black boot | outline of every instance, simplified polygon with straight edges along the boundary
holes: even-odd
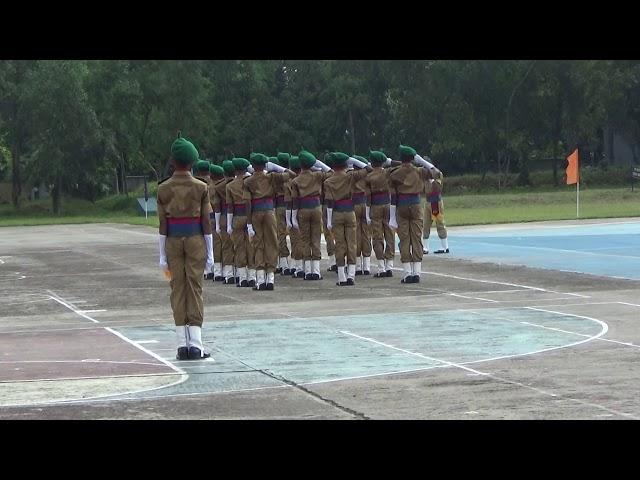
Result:
[[[188,348],[188,359],[191,360],[198,360],[207,358],[211,357],[209,353],[202,352],[199,348],[192,346]]]
[[[186,347],[178,347],[177,352],[176,359],[179,360],[187,360],[189,357],[188,348]]]

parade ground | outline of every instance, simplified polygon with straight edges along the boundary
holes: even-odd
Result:
[[[449,228],[450,255],[424,255],[421,283],[401,285],[399,253],[395,261],[397,275],[392,278],[356,277],[356,287],[336,287],[336,273],[327,272],[326,252],[322,263],[323,281],[307,281],[276,275],[275,292],[262,292],[206,281],[204,286],[205,316],[203,339],[213,358],[197,361],[175,361],[175,334],[169,301],[169,287],[158,266],[157,229],[116,223],[0,228],[0,419],[640,419],[640,218],[626,218]],[[441,248],[434,229],[430,249]]]

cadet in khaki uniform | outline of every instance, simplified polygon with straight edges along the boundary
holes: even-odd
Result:
[[[368,202],[370,192],[365,181],[366,177],[354,183],[352,193],[352,197],[357,224],[356,233],[356,254],[357,260],[356,275],[370,275],[370,258],[372,251],[370,225],[371,222],[369,213],[371,208]],[[368,163],[367,159],[360,156],[354,155],[350,157],[366,164]]]
[[[300,233],[298,229],[294,228],[291,222],[292,212],[292,178],[285,182],[284,186],[286,210],[286,221],[291,243],[291,252],[292,262],[290,268],[290,274],[297,278],[304,278],[303,255],[303,251],[300,240]],[[289,168],[298,175],[301,171],[299,159],[297,156],[291,156],[289,160]]]
[[[291,270],[289,260],[290,252],[287,243],[287,236],[288,232],[286,218],[285,187],[284,182],[278,185],[275,194],[276,216],[278,240],[278,267],[275,272],[284,275],[291,275]],[[284,168],[289,168],[289,161],[291,157],[290,153],[279,152],[275,158],[270,159],[270,162],[275,163]]]
[[[206,358],[210,355],[204,352],[201,333],[203,321],[203,299],[202,295],[203,273],[213,266],[213,242],[210,218],[211,206],[206,183],[193,177],[190,172],[190,167],[198,158],[198,153],[193,144],[179,135],[173,143],[171,149],[172,160],[176,168],[172,176],[158,185],[157,199],[159,222],[159,236],[160,266],[170,274],[171,293],[170,298],[177,335],[177,360]]]
[[[371,228],[373,247],[378,263],[378,271],[374,277],[393,277],[393,263],[395,255],[395,234],[389,225],[389,216],[391,200],[389,181],[389,175],[392,170],[383,166],[392,164],[383,152],[377,151],[370,151],[369,158],[373,166],[373,171],[367,176],[365,181],[370,192],[370,208]]]
[[[325,199],[327,207],[327,225],[334,235],[336,244],[336,257],[338,280],[337,285],[342,286],[355,285],[354,277],[356,273],[357,243],[356,231],[358,222],[354,210],[354,202],[352,198],[352,192],[355,184],[365,178],[372,168],[363,162],[358,162],[363,169],[345,172],[345,167],[353,165],[353,159],[341,152],[333,152],[332,157],[332,162],[335,173],[324,181]],[[347,265],[345,272],[345,256]]]
[[[335,253],[335,242],[333,232],[328,229],[327,224],[327,213],[324,192],[324,187],[321,197],[323,224],[323,234],[325,239],[327,254],[329,258],[329,265],[328,272],[332,271],[337,272],[337,269]],[[332,167],[332,154],[329,153],[324,156],[324,161],[327,166]],[[325,180],[331,176],[334,172],[330,171],[326,173]]]
[[[320,241],[322,230],[322,211],[320,207],[320,197],[325,176],[325,171],[331,170],[328,166],[316,159],[314,155],[304,149],[299,155],[302,171],[297,177],[292,180],[292,224],[294,228],[299,230],[301,238],[301,245],[303,250],[304,280],[320,280],[320,262],[321,258]],[[313,166],[321,167],[324,171],[310,171]]]
[[[209,195],[210,201],[213,211],[211,217],[214,240],[214,261],[212,277],[214,281],[223,281],[224,277],[222,273],[222,238],[218,230],[215,217],[215,187],[218,182],[224,181],[224,171],[222,167],[211,163],[209,168],[210,176]]]
[[[421,205],[421,193],[425,182],[431,178],[431,172],[427,167],[419,168],[412,164],[417,155],[413,148],[400,145],[400,154],[402,165],[394,169],[390,174],[390,185],[395,190],[396,198],[391,199],[389,226],[397,228],[400,244],[401,261],[403,265],[404,273],[401,283],[419,283],[420,275],[423,252],[422,238],[423,216],[423,209]]]
[[[431,170],[434,178],[425,183],[425,193],[426,198],[424,215],[423,234],[424,248],[422,253],[428,253],[429,249],[429,238],[432,224],[435,220],[438,237],[440,238],[442,249],[434,251],[435,254],[442,254],[449,253],[447,231],[444,219],[444,209],[442,197],[442,186],[443,176],[441,172],[435,168]]]
[[[212,183],[210,178],[210,174],[209,170],[210,164],[208,161],[199,159],[194,165],[194,177],[206,183],[208,187],[209,196],[211,195]],[[205,271],[205,278],[209,280],[214,278],[214,274],[212,271]],[[214,238],[214,256],[215,254],[215,236]],[[213,218],[210,219],[213,221]],[[211,215],[213,216],[213,212]]]
[[[227,219],[227,231],[230,236],[234,246],[234,263],[237,273],[237,287],[255,287],[255,279],[254,250],[247,231],[247,211],[251,204],[245,197],[243,183],[248,175],[247,170],[250,164],[245,158],[233,158],[233,164],[236,175],[234,179],[226,185]]]
[[[284,181],[290,177],[285,173],[286,169],[268,160],[267,156],[260,153],[252,153],[250,157],[251,164],[254,168],[254,173],[244,181],[245,200],[249,202],[247,208],[247,230],[253,244],[256,269],[256,283],[255,290],[274,290],[274,274],[278,257],[278,244],[276,219],[274,211],[274,199],[276,190],[283,185]],[[269,172],[275,172],[266,174],[264,168]],[[289,171],[290,174],[295,176],[294,172]]]
[[[234,250],[231,238],[227,231],[227,217],[226,188],[227,184],[235,178],[235,170],[231,160],[224,160],[222,164],[222,168],[224,172],[224,178],[214,184],[214,191],[213,204],[216,232],[220,235],[221,241],[222,265],[222,273],[224,284],[235,284]]]

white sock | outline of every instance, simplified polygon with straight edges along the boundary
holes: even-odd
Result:
[[[247,280],[247,268],[245,267],[240,267],[236,268],[237,273],[236,276],[239,277],[239,281],[241,282]]]
[[[388,260],[385,260],[386,266],[386,270],[392,270],[394,266],[394,260],[392,259]]]
[[[201,335],[201,327],[197,326],[192,326],[188,326],[189,340],[189,346],[197,347],[202,353],[204,350]]]
[[[218,277],[221,276],[222,266],[222,264],[220,263],[214,263],[213,268],[213,270],[214,276]]]
[[[303,262],[305,275],[311,273],[311,260],[304,260]]]
[[[415,275],[420,276],[421,272],[421,267],[422,263],[420,262],[412,262],[413,275]]]
[[[176,326],[176,335],[177,347],[186,347],[188,346],[187,341],[187,327],[185,326]]]
[[[311,261],[312,265],[312,273],[320,275],[320,261],[318,260],[313,260]]]
[[[346,282],[346,276],[345,267],[343,266],[339,266],[337,267],[338,281],[341,282]]]
[[[448,248],[448,238],[443,238],[439,240],[441,240],[442,247],[445,252]]]
[[[264,284],[265,282],[265,271],[263,270],[257,270],[256,273],[256,283],[257,285]]]
[[[336,265],[336,262],[335,255],[330,255],[329,258],[329,265],[331,266]]]
[[[406,263],[403,263],[404,274],[404,278],[413,275],[412,270],[412,263],[410,262]]]
[[[347,265],[347,277],[353,279],[355,279],[355,275],[356,265],[354,264],[351,264]]]
[[[382,273],[386,271],[385,260],[381,260],[379,259],[377,260],[378,264],[378,273]]]
[[[370,271],[370,257],[363,257],[363,271]]]
[[[268,272],[266,276],[266,283],[274,284],[275,283],[274,280],[275,277],[274,272]]]
[[[423,250],[427,251],[428,253],[429,249],[429,238],[425,238],[424,240],[423,238]]]
[[[254,269],[249,269],[248,272],[247,278],[249,281],[254,280],[252,281],[256,281],[256,270]]]

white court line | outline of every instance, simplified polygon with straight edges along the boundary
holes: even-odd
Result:
[[[542,325],[521,321],[520,323],[537,327],[550,330],[557,331],[564,333],[571,334],[584,337],[589,337],[589,335],[579,333]],[[640,348],[640,345],[636,345],[630,342],[625,342],[609,339],[601,338],[597,338],[597,340],[609,342],[633,347]]]
[[[175,371],[184,375],[186,375],[185,371],[177,367],[172,363],[164,359],[155,353],[140,345],[119,332],[110,328],[111,327],[105,327],[105,331],[106,330],[139,349],[166,365]]]
[[[395,350],[411,355],[450,366],[462,369],[471,373],[489,378],[501,382],[522,387],[551,397],[564,399],[588,406],[594,407],[622,416],[635,419],[640,419],[640,418],[628,413],[617,411],[601,405],[592,403],[553,393],[515,381],[511,380],[488,373],[479,371],[465,366],[465,365],[443,360],[407,350],[382,342],[376,340],[372,338],[365,337],[346,331],[339,332],[348,335],[386,347]],[[605,323],[595,320],[599,323]]]
[[[65,301],[60,297],[53,292],[49,290],[46,291],[50,294],[50,298],[55,301],[69,309],[73,312],[82,317],[95,323],[100,323],[100,322],[83,313],[79,310]]]
[[[591,298],[591,296],[582,294],[561,292],[545,289],[540,287],[536,287],[525,285],[489,280],[478,279],[458,276],[453,275],[434,272],[421,271],[422,274],[440,276],[462,280],[473,281],[481,283],[495,284],[515,287],[519,287],[530,290],[534,290],[548,293],[552,293],[566,295],[575,296],[583,298]],[[394,267],[393,270],[403,271],[403,269],[398,267]]]
[[[492,303],[499,303],[498,301],[490,299],[484,299],[486,298],[467,296],[463,295],[454,293],[446,293],[446,295],[462,298],[472,299],[479,300]]]
[[[636,304],[625,302],[617,301],[619,302],[614,302],[616,303],[631,306],[640,307],[640,304]]]
[[[135,343],[142,344],[159,343],[158,340],[140,340],[142,341],[138,341]],[[170,350],[175,350],[173,349],[172,349]]]
[[[0,361],[0,364],[21,364],[44,363],[84,363],[82,364],[92,363],[103,364],[101,363],[112,364],[127,364],[146,365],[161,366],[165,366],[164,364],[156,363],[143,362],[131,361],[117,361],[95,360],[31,360],[29,361]]]
[[[86,313],[92,313],[105,312],[108,310],[104,309],[96,309],[92,310],[79,310],[79,312]]]

